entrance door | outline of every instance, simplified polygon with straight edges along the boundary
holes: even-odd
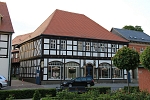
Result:
[[[93,66],[90,64],[89,63],[86,67],[86,76],[92,77],[93,79]]]

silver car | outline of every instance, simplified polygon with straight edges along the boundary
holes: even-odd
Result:
[[[0,89],[7,86],[7,80],[4,76],[0,75]]]

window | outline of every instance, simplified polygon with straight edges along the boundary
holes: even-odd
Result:
[[[104,43],[100,43],[100,49],[101,47],[100,51],[103,52],[105,51],[105,44]]]
[[[86,51],[90,51],[90,42],[86,42]]]
[[[144,50],[144,48],[140,48],[140,52],[141,54]]]
[[[136,51],[136,48],[134,47],[131,48]]]
[[[65,50],[66,48],[66,41],[65,40],[61,40],[61,49]]]
[[[79,77],[75,79],[75,81],[80,82],[81,80],[81,78]]]
[[[115,53],[116,51],[116,44],[112,44],[112,52]]]
[[[79,76],[79,64],[75,62],[69,62],[65,64],[65,78],[68,79],[74,78]]]
[[[99,78],[110,78],[111,76],[110,71],[111,65],[108,63],[101,63],[99,66]]]
[[[98,48],[97,43],[93,43],[93,51],[98,51]]]
[[[52,39],[50,41],[50,44],[51,42],[50,47],[52,49],[56,49],[56,40]]]
[[[111,72],[112,70],[112,78],[123,78],[123,70],[119,69],[118,68],[113,66]]]
[[[83,50],[83,42],[79,41],[78,42],[78,50],[81,51]]]
[[[61,75],[63,75],[62,63],[58,61],[49,62],[49,66],[48,66],[48,79],[61,79]],[[62,74],[61,74],[62,73]]]
[[[0,57],[5,57],[3,58],[8,57],[8,47],[7,46],[9,41],[8,40],[9,36],[8,38],[8,35],[6,35],[0,34]]]

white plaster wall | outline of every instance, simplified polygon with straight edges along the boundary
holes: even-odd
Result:
[[[107,63],[111,64],[111,60],[99,60],[99,64],[102,63],[106,62]]]
[[[9,49],[8,49],[8,58],[0,58],[0,67],[1,69],[0,69],[0,75],[3,75],[7,80],[10,80],[10,69],[11,69],[11,39],[13,39],[11,38],[12,35],[9,35],[9,40],[8,41],[9,41],[8,46]],[[7,37],[6,36],[2,37],[3,39],[2,40],[7,40]],[[2,51],[7,53],[7,51]],[[3,47],[5,47],[3,43]],[[2,35],[3,36],[3,35]],[[6,46],[7,47],[7,46]],[[1,51],[0,52],[1,52]]]
[[[8,71],[9,65],[8,67],[9,59],[7,58],[0,58],[0,75],[3,75],[8,81]]]

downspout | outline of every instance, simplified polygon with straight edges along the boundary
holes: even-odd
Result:
[[[8,85],[11,86],[11,50],[12,38],[12,33],[10,36],[9,42],[10,40],[9,47],[9,52],[8,50],[9,54],[9,58],[8,69]]]

